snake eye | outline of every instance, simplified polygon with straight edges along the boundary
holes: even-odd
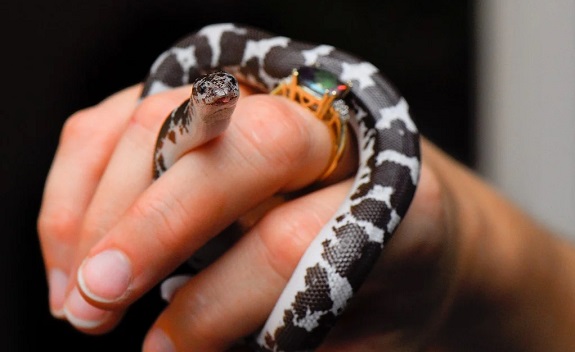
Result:
[[[205,86],[203,84],[199,84],[201,85],[198,85],[197,90],[199,94],[204,94],[205,92]]]

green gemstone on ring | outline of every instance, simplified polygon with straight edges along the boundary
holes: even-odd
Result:
[[[337,78],[333,73],[317,68],[304,66],[298,69],[298,85],[307,88],[319,97],[321,97],[327,92],[334,94],[336,98],[340,98],[346,93],[349,88],[348,86],[339,82]]]

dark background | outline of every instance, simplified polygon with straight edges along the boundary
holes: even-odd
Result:
[[[228,21],[245,23],[300,40],[330,44],[363,57],[380,68],[399,89],[410,104],[415,119],[424,135],[470,166],[474,163],[473,100],[474,93],[473,12],[471,0],[422,2],[401,0],[347,1],[310,0],[300,1],[148,0],[99,0],[73,1],[55,0],[22,2],[4,1],[0,8],[2,18],[0,31],[2,75],[0,108],[1,128],[1,192],[0,275],[0,351],[36,351],[42,349],[65,351],[138,351],[145,332],[161,308],[155,291],[136,304],[116,331],[101,337],[86,336],[50,316],[47,305],[47,290],[35,227],[44,181],[57,145],[59,132],[65,119],[76,110],[94,104],[115,91],[142,80],[155,57],[178,38],[207,24]]]

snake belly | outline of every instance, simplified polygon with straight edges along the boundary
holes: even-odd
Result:
[[[350,123],[357,136],[359,155],[359,166],[350,192],[331,220],[325,225],[304,254],[264,326],[255,339],[255,349],[263,351],[309,351],[319,346],[369,272],[406,212],[414,195],[420,172],[419,132],[410,117],[407,103],[372,64],[328,45],[309,44],[270,34],[255,28],[236,24],[225,23],[208,26],[183,39],[162,54],[153,65],[144,86],[143,97],[187,84],[202,75],[217,70],[223,70],[232,74],[241,82],[268,92],[300,66],[313,66],[332,72],[343,82],[352,82],[352,88],[346,98],[352,117]]]

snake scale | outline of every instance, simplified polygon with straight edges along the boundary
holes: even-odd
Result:
[[[207,26],[178,42],[158,57],[151,69],[145,84],[142,97],[190,83],[202,75],[221,69],[232,74],[240,81],[267,93],[292,73],[292,69],[304,66],[315,66],[332,73],[342,82],[351,82],[352,88],[345,100],[352,112],[350,124],[357,136],[359,155],[359,164],[354,183],[346,199],[334,216],[323,228],[303,256],[265,324],[255,339],[256,349],[263,351],[308,351],[318,347],[363,281],[408,209],[416,189],[420,171],[419,132],[410,117],[407,103],[382,75],[374,65],[328,45],[316,45],[296,41],[286,37],[273,35],[252,27],[228,23]],[[183,129],[173,124],[163,129]]]

